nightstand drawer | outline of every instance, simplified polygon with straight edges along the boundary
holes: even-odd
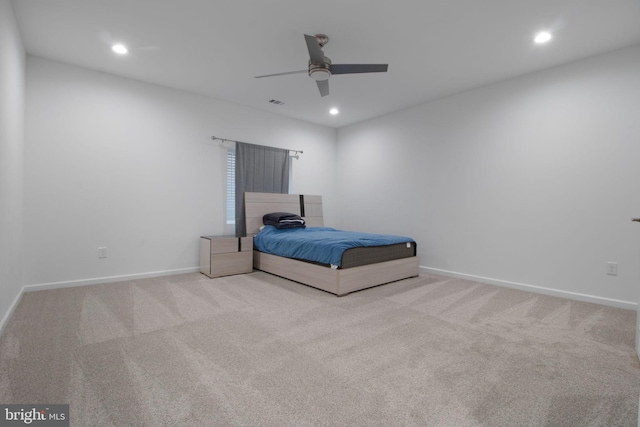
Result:
[[[207,275],[211,277],[216,277],[239,274],[250,273],[253,269],[253,265],[252,252],[237,252],[233,253],[215,254],[211,255],[211,266],[210,268],[211,274]]]
[[[238,238],[234,237],[216,237],[210,239],[211,251],[212,254],[228,253],[235,252],[239,252],[239,242]]]
[[[200,272],[212,278],[230,275],[248,273],[253,270],[253,257],[252,253],[253,245],[253,241],[251,237],[244,237],[240,238],[233,236],[201,236],[200,241]]]

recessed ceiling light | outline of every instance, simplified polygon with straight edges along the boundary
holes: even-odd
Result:
[[[123,55],[128,53],[128,49],[124,45],[120,44],[115,44],[112,46],[112,50],[117,53]]]
[[[540,44],[546,43],[552,39],[552,37],[551,33],[544,31],[536,34],[534,41],[535,43]]]
[[[336,108],[331,108],[329,111],[330,114],[333,115],[337,115],[339,112],[340,111]]]

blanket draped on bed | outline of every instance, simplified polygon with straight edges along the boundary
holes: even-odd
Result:
[[[342,257],[345,250],[356,247],[383,246],[401,243],[416,243],[411,237],[343,231],[328,227],[315,227],[284,229],[278,229],[272,225],[268,225],[254,237],[254,247],[259,251],[280,256],[340,266]]]

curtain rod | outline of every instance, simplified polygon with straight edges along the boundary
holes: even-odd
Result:
[[[238,141],[222,138],[211,136],[211,139],[215,141],[215,140],[219,140],[223,143],[226,141],[230,142],[239,143],[237,142],[243,143],[245,142]],[[288,149],[284,149],[294,153],[295,155],[299,154],[303,154],[303,151],[299,150]]]

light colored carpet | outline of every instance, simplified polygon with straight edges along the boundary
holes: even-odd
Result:
[[[70,403],[72,426],[397,426],[636,426],[640,385],[640,365],[634,351],[636,312],[438,276],[426,275],[339,297],[260,272],[211,280],[198,274],[26,293],[0,339],[0,403]]]

